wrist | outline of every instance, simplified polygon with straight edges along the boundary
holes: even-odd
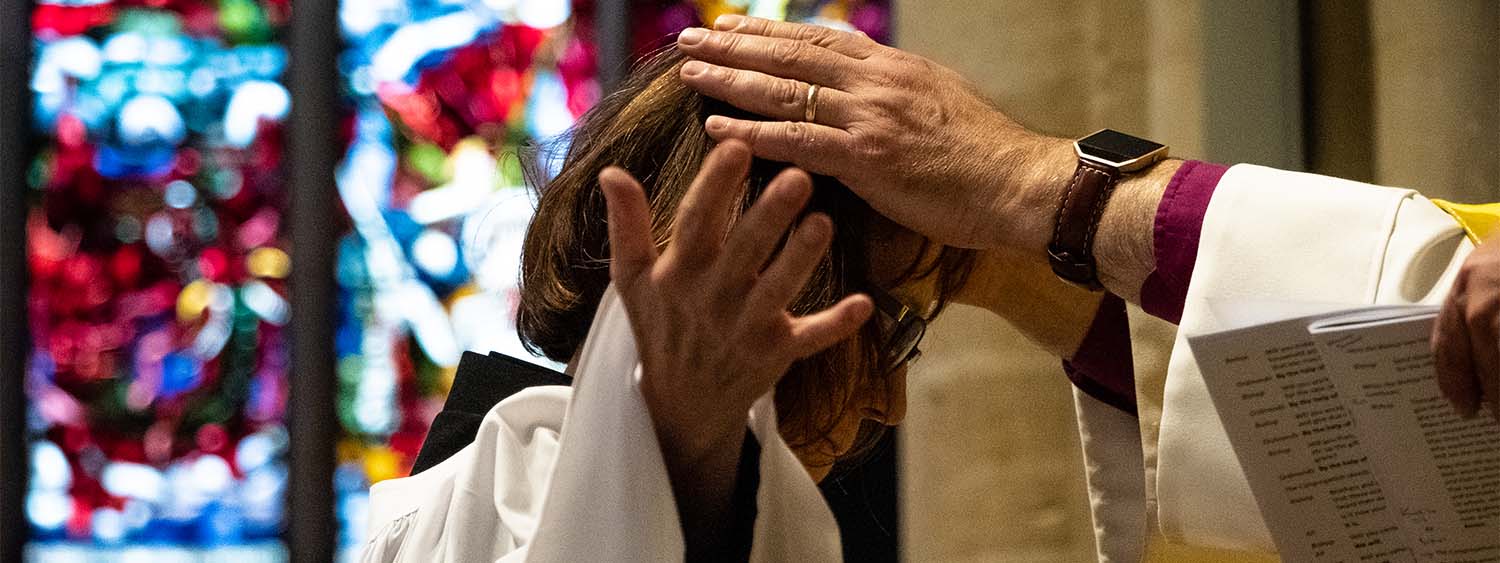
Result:
[[[675,462],[698,464],[713,458],[716,454],[738,446],[746,429],[746,417],[742,416],[737,420],[731,417],[691,418],[687,419],[653,416],[653,421],[661,450],[669,465]]]
[[[687,561],[709,561],[726,559],[729,550],[734,509],[733,494],[738,476],[737,471],[741,456],[745,430],[743,418],[739,423],[713,420],[720,417],[679,418],[677,423],[670,423],[657,416],[654,421],[664,464],[668,474],[683,533]]]
[[[1029,168],[1040,175],[1030,192],[1049,198],[1052,203],[1039,202],[1032,208],[1045,211],[1031,214],[1034,221],[1051,216],[1051,229],[1041,224],[1025,247],[1034,252],[1039,240],[1045,237],[1044,251],[1033,254],[1048,261],[1051,268],[1060,278],[1093,290],[1108,289],[1133,300],[1137,299],[1141,284],[1154,268],[1154,219],[1164,188],[1180,163],[1173,161],[1164,162],[1168,148],[1164,145],[1108,129],[1103,129],[1070,144],[1073,154],[1065,156],[1059,147],[1044,153],[1047,165]],[[1070,167],[1074,171],[1061,174]]]
[[[994,228],[988,247],[1003,247],[1016,250],[1018,254],[1045,264],[1047,246],[1050,241],[1058,208],[1079,161],[1070,139],[1037,136],[1027,142],[1024,149],[1011,149],[1011,154],[995,160],[998,165],[1009,168],[991,176],[999,179],[1001,185],[995,207],[991,215],[990,224]]]
[[[1099,220],[1094,251],[1102,283],[1112,292],[1132,302],[1139,302],[1140,289],[1156,266],[1154,231],[1156,216],[1166,187],[1182,164],[1182,160],[1168,159],[1125,177],[1117,185],[1113,195],[1104,208]]]

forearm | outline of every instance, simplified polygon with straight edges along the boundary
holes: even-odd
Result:
[[[1037,259],[1035,252],[1008,247],[997,247],[980,252],[976,266],[956,300],[963,303],[981,307],[1003,318],[1043,350],[1060,358],[1070,358],[1084,339],[1098,308],[1102,294],[1071,285],[1057,277],[1044,259]]]
[[[1034,237],[1029,248],[1019,248],[1022,258],[1003,269],[1009,278],[1025,278],[1023,272],[1034,273],[1021,286],[1028,299],[1002,299],[993,301],[990,308],[1017,326],[1021,331],[1063,359],[1070,380],[1087,394],[1129,413],[1135,413],[1132,359],[1128,320],[1119,298],[1105,299],[1103,292],[1090,292],[1061,281],[1050,270],[1044,237]],[[1114,295],[1142,305],[1143,287],[1159,265],[1155,251],[1158,209],[1182,162],[1167,161],[1121,180],[1107,201],[1096,231],[1093,248],[1102,284]],[[1069,143],[1060,140],[1037,161],[1030,191],[1040,196],[1034,204],[1039,211],[1032,213],[1032,233],[1052,234],[1047,221],[1053,221],[1078,161]],[[993,258],[1014,254],[999,247],[985,254]],[[980,267],[981,271],[994,272],[998,269]],[[995,292],[991,295],[1013,295],[1009,292]]]
[[[1099,221],[1093,249],[1102,282],[1109,291],[1139,305],[1142,285],[1156,267],[1153,236],[1156,214],[1164,192],[1182,163],[1178,160],[1167,160],[1120,180],[1106,205]],[[1078,162],[1070,140],[1048,139],[1040,144],[1027,165],[1026,173],[1017,178],[1014,173],[997,176],[1016,178],[1020,188],[1012,193],[1025,194],[1004,204],[998,212],[1002,229],[995,236],[1004,242],[997,245],[1016,249],[1028,258],[1032,266],[1047,267],[1047,248],[1057,212]]]
[[[657,431],[677,507],[686,546],[687,561],[718,561],[727,559],[733,547],[734,490],[743,443],[743,426],[736,432],[715,432],[716,438],[690,445],[680,438],[682,433]]]

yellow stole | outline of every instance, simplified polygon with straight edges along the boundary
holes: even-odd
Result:
[[[1433,203],[1453,217],[1465,231],[1470,239],[1476,244],[1488,239],[1500,232],[1500,203],[1476,204],[1462,204],[1450,202],[1444,200],[1432,199]]]

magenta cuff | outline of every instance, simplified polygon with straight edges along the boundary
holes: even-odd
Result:
[[[1199,246],[1204,217],[1215,188],[1229,167],[1198,161],[1187,161],[1177,171],[1165,190],[1155,218],[1153,240],[1156,267],[1143,284],[1141,291],[1141,306],[1147,313],[1175,324],[1180,321]]]
[[[1141,287],[1141,306],[1147,313],[1174,323],[1180,321],[1198,250],[1204,216],[1217,184],[1229,167],[1200,161],[1186,161],[1173,176],[1165,190],[1154,221],[1153,243],[1156,267]],[[1102,302],[1086,336],[1072,359],[1062,363],[1069,378],[1080,390],[1101,401],[1135,415],[1134,371],[1128,321],[1123,300],[1108,294]]]

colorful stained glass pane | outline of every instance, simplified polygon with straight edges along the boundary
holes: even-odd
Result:
[[[520,242],[533,205],[520,174],[520,159],[534,157],[529,147],[554,142],[599,96],[588,3],[565,0],[368,2],[347,0],[341,4],[340,19],[347,43],[341,66],[352,108],[351,141],[336,180],[350,229],[338,248],[340,312],[336,346],[340,387],[338,410],[343,431],[336,484],[343,546],[361,543],[368,486],[375,482],[408,474],[434,416],[441,408],[462,351],[492,351],[530,359],[513,331]]]
[[[343,1],[340,16],[347,43],[341,66],[351,105],[350,144],[336,179],[350,229],[339,251],[340,324],[335,345],[339,358],[339,419],[344,430],[336,479],[342,546],[361,545],[369,484],[408,474],[432,420],[441,408],[462,351],[496,352],[548,364],[524,351],[514,331],[520,244],[533,208],[533,197],[522,183],[521,162],[547,164],[545,155],[564,148],[566,130],[600,97],[590,1],[501,0],[373,2]],[[883,39],[887,17],[884,2],[744,3],[633,1],[633,42],[642,54],[676,31],[731,11],[853,28],[847,21],[867,21],[862,31]]]
[[[845,30],[862,32],[881,43],[889,43],[891,39],[891,0],[637,0],[632,2],[634,31],[631,44],[637,54],[648,53],[670,42],[677,32],[685,28],[710,24],[722,14],[737,14],[772,19],[815,24]]]
[[[32,351],[28,377],[32,478],[26,506],[35,560],[127,553],[210,553],[241,558],[280,558],[285,461],[287,274],[290,268],[282,218],[281,123],[291,102],[280,82],[287,56],[278,42],[289,16],[289,0],[47,0],[33,8],[35,127],[46,142],[32,168],[28,233]],[[368,484],[406,474],[442,401],[462,350],[494,351],[527,358],[513,331],[519,244],[533,205],[518,172],[530,146],[559,149],[561,136],[598,97],[590,0],[348,0],[338,14],[346,43],[341,69],[349,101],[348,151],[336,177],[348,232],[339,246],[338,413],[344,432],[335,484],[343,545],[359,545]],[[672,33],[729,12],[820,23],[888,39],[888,3],[875,1],[773,2],[632,2],[637,53],[662,44]]]
[[[282,226],[281,124],[291,101],[280,81],[288,57],[277,39],[289,16],[289,0],[114,2],[107,0],[52,0],[34,5],[34,127],[43,144],[31,170],[27,227],[30,286],[27,304],[32,342],[28,378],[31,479],[25,508],[31,532],[29,558],[36,561],[112,558],[128,555],[221,556],[252,560],[280,560],[287,435],[282,423],[286,393],[287,247]]]

